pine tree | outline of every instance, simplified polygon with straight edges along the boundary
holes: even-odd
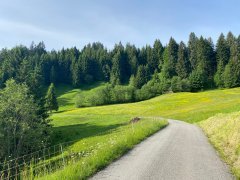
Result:
[[[72,83],[73,87],[78,87],[81,83],[81,70],[79,65],[77,61],[73,61],[71,67],[72,65],[71,69],[72,75]]]
[[[192,33],[194,32],[190,33],[188,44],[189,62],[190,60],[191,65],[191,69],[195,70],[197,67],[197,43],[198,39],[194,33]]]
[[[195,71],[197,70],[198,72],[197,74],[201,73],[204,78],[201,79],[205,82],[202,82],[202,83],[204,87],[212,87],[213,85],[213,78],[215,71],[216,68],[214,67],[216,66],[215,57],[213,46],[211,40],[209,40],[205,39],[201,36],[197,44],[197,60],[198,64],[197,65],[197,69]]]
[[[224,73],[224,83],[225,87],[229,88],[234,87],[236,87],[240,85],[240,56],[239,47],[236,40],[231,44],[230,51],[230,59],[228,64],[226,65]]]
[[[131,75],[131,70],[126,53],[125,54],[124,48],[121,44],[117,45],[116,45],[113,51],[112,65],[111,78],[111,83],[116,85],[117,84],[122,84],[128,82]]]
[[[153,51],[151,47],[152,46],[146,46],[146,58],[148,66],[149,66],[149,70],[151,74],[155,71],[154,70],[158,68],[158,61],[157,59],[153,57]]]
[[[57,79],[56,71],[55,68],[54,64],[51,68],[50,73],[50,82],[52,83],[56,83]]]
[[[139,52],[138,59],[139,65],[146,65],[147,63],[147,56],[146,47],[142,47],[140,51]]]
[[[114,56],[112,61],[113,65],[112,64],[111,76],[110,80],[113,85],[116,85],[121,83],[120,77],[121,79],[120,64],[121,53],[119,50]]]
[[[155,40],[153,47],[153,60],[155,63],[155,65],[154,70],[159,69],[161,70],[163,63],[163,53],[164,49],[160,41],[161,40],[156,39],[158,40]],[[155,66],[158,65],[158,67]]]
[[[224,71],[225,67],[229,60],[230,56],[230,49],[226,40],[223,34],[221,34],[217,42],[216,49],[216,53],[217,67],[217,71],[214,77],[215,84],[219,87],[223,87],[224,85]]]
[[[182,42],[181,41],[178,49],[178,61],[176,65],[176,69],[178,76],[182,79],[187,78],[190,72],[190,62],[189,62],[187,49],[184,43]]]
[[[226,39],[228,46],[231,47],[235,44],[236,38],[232,33],[233,32],[228,32]]]
[[[138,68],[137,74],[136,74],[134,86],[139,89],[145,84],[147,83],[150,77],[150,75],[148,74],[150,74],[149,70],[147,66],[140,65]]]
[[[55,87],[53,83],[51,83],[48,89],[46,97],[45,96],[46,101],[45,105],[48,110],[51,113],[53,110],[58,111],[58,104],[55,91]]]
[[[164,52],[164,56],[163,73],[166,78],[170,78],[171,79],[172,77],[177,75],[176,70],[176,65],[178,58],[178,45],[175,40],[171,37],[168,45]]]
[[[136,47],[129,44],[127,44],[126,47],[126,52],[128,60],[129,63],[131,68],[130,69],[131,75],[135,75],[137,71],[138,63],[138,53]]]

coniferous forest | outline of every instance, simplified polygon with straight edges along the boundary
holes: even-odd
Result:
[[[230,88],[240,86],[240,36],[236,37],[230,32],[226,35],[221,34],[215,45],[210,38],[198,37],[192,32],[186,45],[184,42],[177,43],[172,36],[165,47],[158,38],[154,43],[153,46],[147,45],[141,48],[137,48],[133,45],[127,43],[125,47],[120,43],[116,44],[112,50],[105,48],[103,44],[99,43],[87,44],[84,48],[80,50],[75,47],[68,49],[46,51],[43,41],[35,45],[33,42],[30,47],[21,46],[17,46],[11,49],[2,49],[0,53],[0,87],[4,87],[7,80],[11,78],[20,83],[24,82],[29,88],[34,97],[39,98],[43,96],[40,92],[44,86],[48,86],[52,83],[57,84],[63,83],[78,87],[85,84],[91,84],[98,81],[104,81],[110,83],[98,93],[98,97],[94,97],[94,101],[91,105],[96,105],[123,102],[129,102],[143,100],[168,92],[173,92],[190,91],[194,92],[206,89],[219,88]],[[81,102],[79,102],[77,106],[81,106]]]
[[[240,86],[240,36],[236,37],[230,31],[226,36],[221,34],[215,44],[210,38],[198,37],[192,32],[187,43],[182,42],[177,43],[172,36],[165,47],[158,38],[151,47],[149,44],[142,48],[138,48],[130,44],[124,46],[120,43],[116,44],[113,49],[109,50],[100,43],[96,43],[88,44],[80,50],[75,47],[67,49],[47,51],[43,42],[36,44],[32,43],[30,47],[20,45],[10,49],[2,49],[0,52],[0,144],[4,144],[0,149],[0,161],[4,162],[11,159],[20,157],[51,145],[55,137],[51,122],[52,112],[59,109],[55,87],[60,89],[61,85],[67,85],[75,88],[79,88],[99,82],[103,82],[104,86],[100,86],[94,94],[85,95],[84,93],[79,93],[74,98],[76,107],[93,106],[108,104],[132,102],[145,100],[165,93],[178,92],[195,92],[203,90],[218,88],[231,88]],[[0,166],[0,171],[5,168]]]

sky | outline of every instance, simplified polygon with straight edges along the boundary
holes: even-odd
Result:
[[[240,34],[240,0],[117,0],[20,0],[0,0],[0,48],[10,48],[20,44],[28,46],[33,42],[37,43],[43,40],[48,50],[74,47],[81,48],[88,43],[97,42],[101,42],[109,49],[113,48],[114,44],[121,42],[124,44],[128,43],[135,44],[138,48],[147,45],[152,45],[155,39],[160,39],[165,46],[172,36],[177,42],[183,41],[187,43],[190,32],[194,32],[198,36],[211,37],[215,43],[221,32],[225,34],[229,31],[236,35]]]

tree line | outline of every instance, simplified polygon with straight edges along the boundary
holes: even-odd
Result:
[[[38,89],[45,85],[63,83],[77,87],[83,84],[90,84],[97,81],[106,81],[114,85],[121,85],[128,84],[131,80],[136,89],[140,89],[145,84],[152,78],[154,73],[160,73],[164,80],[178,81],[184,79],[189,81],[190,91],[195,91],[208,88],[219,87],[235,87],[240,85],[239,70],[239,57],[240,37],[236,37],[230,32],[225,36],[221,34],[215,47],[210,37],[206,39],[202,37],[198,38],[194,33],[191,33],[187,45],[183,42],[178,43],[171,37],[167,46],[163,46],[160,40],[156,40],[152,46],[147,45],[141,48],[136,48],[134,45],[128,44],[124,46],[120,43],[116,45],[111,51],[107,49],[100,43],[87,44],[84,48],[80,50],[75,47],[58,51],[46,51],[43,41],[36,45],[34,43],[28,48],[24,46],[18,46],[11,49],[2,49],[0,52],[0,87],[4,87],[6,80],[13,77],[17,82],[25,82],[34,94],[39,94]],[[169,87],[174,90],[173,86]]]
[[[47,51],[43,42],[36,44],[32,43],[30,47],[20,45],[10,49],[2,49],[0,52],[0,143],[5,145],[0,147],[0,161],[7,157],[19,157],[19,156],[48,145],[51,130],[50,121],[48,117],[51,112],[58,109],[54,88],[54,84],[58,84],[63,83],[78,87],[84,84],[90,84],[99,81],[104,81],[108,84],[100,89],[94,94],[92,94],[88,97],[82,97],[81,94],[76,98],[76,105],[79,107],[106,104],[138,101],[150,98],[167,92],[192,91],[197,91],[212,88],[230,88],[240,86],[240,36],[236,37],[230,32],[225,36],[221,33],[215,46],[210,38],[197,37],[194,33],[190,34],[187,44],[183,42],[178,43],[171,37],[167,46],[163,46],[160,40],[155,40],[153,46],[147,45],[141,48],[136,48],[134,45],[128,44],[124,46],[120,43],[116,44],[112,50],[109,50],[100,43],[95,43],[89,44],[80,50],[75,47],[67,49]],[[47,93],[43,90],[45,86],[49,86]]]

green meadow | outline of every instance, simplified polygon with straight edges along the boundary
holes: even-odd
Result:
[[[69,91],[62,95],[59,94],[59,98],[60,106],[67,111],[60,113],[56,113],[52,116],[54,120],[53,122],[57,127],[59,124],[70,123],[64,119],[70,119],[75,122],[77,116],[107,116],[105,115],[114,116],[122,115],[135,116],[159,116],[169,118],[177,119],[185,121],[192,123],[204,120],[218,113],[225,113],[239,111],[240,109],[240,88],[232,88],[234,89],[212,90],[195,93],[186,92],[178,93],[165,94],[142,102],[122,104],[101,106],[97,107],[76,108],[73,102],[71,105],[62,101],[63,97],[70,96],[70,94],[72,99],[68,101],[74,102],[73,92],[78,91],[75,89]],[[95,87],[90,91],[94,92]]]
[[[213,90],[195,93],[191,93],[187,92],[166,94],[152,99],[140,102],[123,104],[110,105],[94,107],[78,108],[75,107],[75,99],[78,93],[94,93],[95,89],[105,85],[99,84],[91,87],[85,87],[78,89],[73,89],[67,86],[63,85],[57,88],[58,101],[60,106],[60,111],[55,113],[51,116],[53,126],[52,145],[67,142],[73,142],[65,149],[64,156],[67,156],[67,152],[78,153],[86,152],[83,157],[71,163],[67,163],[65,166],[39,177],[45,179],[63,179],[67,177],[70,179],[84,179],[90,176],[110,163],[114,160],[118,158],[142,140],[166,126],[168,121],[159,119],[158,117],[177,119],[192,123],[201,122],[219,113],[226,113],[235,112],[240,110],[240,88],[217,90]],[[138,123],[132,124],[128,122],[135,116],[143,117]],[[62,158],[59,155],[52,159]],[[216,146],[219,150],[222,146]],[[145,117],[153,117],[151,118],[144,118]]]

